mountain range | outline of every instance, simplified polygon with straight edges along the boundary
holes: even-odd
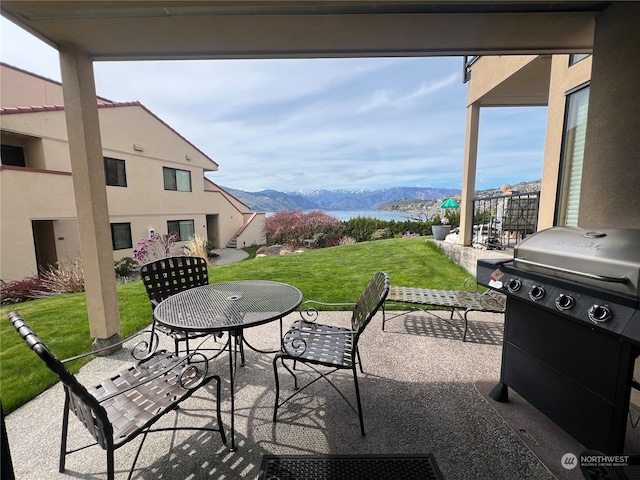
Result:
[[[401,199],[410,199],[428,200],[452,196],[461,193],[460,189],[406,187],[399,187],[377,190],[325,190],[284,192],[273,190],[265,190],[257,192],[249,192],[231,188],[221,187],[246,204],[255,212],[271,212],[285,210],[368,210],[376,209],[380,204]]]

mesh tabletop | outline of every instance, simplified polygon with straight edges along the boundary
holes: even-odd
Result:
[[[267,455],[263,456],[260,480],[444,480],[432,454],[423,455],[328,455],[324,456],[292,455],[287,456]]]
[[[214,332],[241,329],[266,323],[284,316],[296,309],[302,301],[302,294],[296,287],[279,282],[251,280],[211,284],[186,290],[170,297],[159,304],[153,312],[158,322],[179,330],[207,331]]]

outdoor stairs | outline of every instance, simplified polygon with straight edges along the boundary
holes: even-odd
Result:
[[[228,242],[226,245],[226,248],[231,248],[236,249],[237,247],[237,237],[235,234]]]

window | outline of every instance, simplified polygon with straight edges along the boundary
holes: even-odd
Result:
[[[126,174],[125,161],[118,159],[108,157],[104,157],[104,162],[106,185],[111,186],[127,187]]]
[[[569,66],[575,65],[576,64],[582,60],[583,60],[591,55],[589,54],[571,54],[569,57]]]
[[[191,172],[187,170],[181,170],[165,167],[163,167],[164,187],[165,190],[181,191],[190,192],[191,190]]]
[[[118,250],[132,248],[133,246],[132,242],[131,227],[130,223],[112,223],[111,225],[112,241],[113,249]]]
[[[577,226],[582,176],[582,172],[587,121],[589,93],[589,86],[570,92],[567,97],[566,115],[563,138],[560,182],[558,190],[559,194],[559,204],[557,210],[557,224],[564,226]]]
[[[26,167],[24,151],[22,147],[7,145],[2,144],[0,154],[1,160],[1,164],[4,165]]]
[[[195,232],[194,225],[194,220],[173,220],[167,222],[167,228],[169,235],[174,233],[178,234],[178,241],[186,241],[190,237],[194,236]]]

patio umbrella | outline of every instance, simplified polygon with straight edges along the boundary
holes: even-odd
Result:
[[[450,198],[446,200],[440,205],[440,207],[442,209],[442,213],[441,215],[443,218],[446,214],[446,210],[448,209],[459,208],[459,205],[454,199]]]
[[[440,205],[440,208],[446,209],[453,208],[457,208],[460,206],[459,205],[454,199],[450,198],[449,198]]]

